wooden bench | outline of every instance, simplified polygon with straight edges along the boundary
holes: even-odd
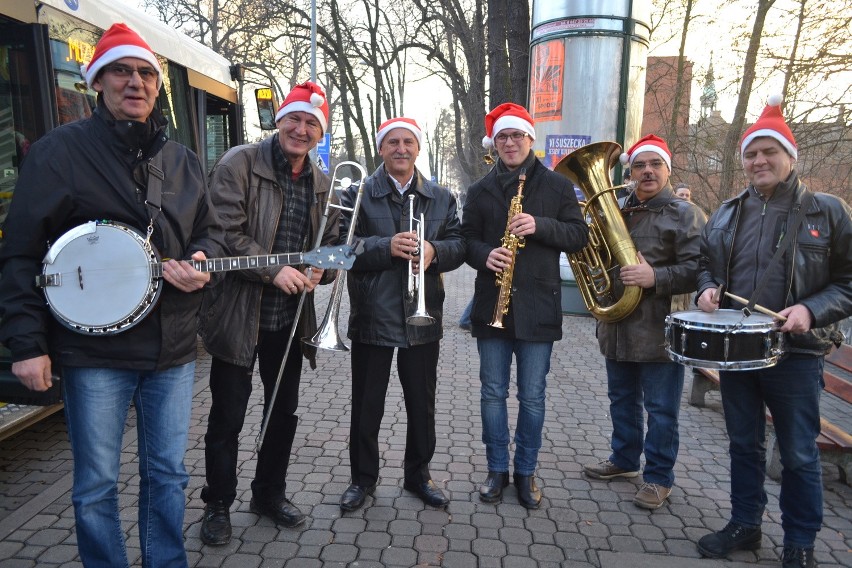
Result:
[[[816,440],[821,453],[821,460],[838,466],[841,481],[849,486],[852,481],[852,435],[821,416],[821,431]],[[846,403],[852,403],[852,382],[845,377],[852,376],[852,346],[844,344],[826,357],[823,377],[825,384],[825,391]],[[719,388],[719,376],[716,370],[693,368],[693,381],[690,397],[690,405],[704,407],[706,393]],[[767,410],[768,435],[767,448],[767,474],[774,479],[780,478],[781,471],[780,454],[777,448],[777,442],[771,427],[771,416]]]

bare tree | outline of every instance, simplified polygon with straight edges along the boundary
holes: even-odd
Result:
[[[485,93],[486,74],[485,13],[484,0],[412,0],[420,12],[420,25],[410,46],[425,54],[427,61],[438,67],[442,78],[448,86],[452,94],[452,104],[455,150],[460,166],[463,183],[465,187],[483,175],[485,168],[482,159],[481,141],[484,135]]]

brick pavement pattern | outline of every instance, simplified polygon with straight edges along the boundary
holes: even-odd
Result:
[[[709,394],[707,408],[692,408],[683,397],[681,407],[681,444],[674,490],[667,504],[655,511],[640,510],[631,501],[642,479],[595,481],[581,475],[582,464],[608,457],[610,431],[606,378],[591,318],[566,316],[563,321],[564,339],[555,346],[548,388],[547,414],[537,476],[545,496],[540,510],[528,511],[518,504],[514,487],[507,488],[502,504],[481,504],[475,490],[488,471],[480,438],[478,360],[475,341],[456,324],[472,293],[474,272],[466,266],[445,276],[447,293],[437,395],[437,451],[431,467],[434,479],[452,498],[447,511],[432,510],[401,488],[405,430],[402,394],[393,374],[380,439],[382,462],[380,485],[361,510],[343,515],[337,502],[348,484],[349,362],[347,353],[320,352],[318,369],[303,371],[299,429],[288,479],[288,495],[310,518],[299,529],[282,529],[249,511],[250,482],[255,464],[254,447],[263,416],[258,377],[241,441],[238,497],[232,509],[233,541],[224,547],[205,546],[199,538],[204,472],[204,436],[210,399],[208,386],[209,358],[201,351],[186,466],[191,475],[185,524],[189,566],[209,568],[266,567],[389,567],[442,566],[447,568],[602,567],[704,567],[778,566],[782,534],[777,499],[779,484],[770,480],[766,485],[770,495],[761,550],[732,554],[732,562],[700,559],[694,543],[702,535],[725,525],[729,512],[727,441],[718,393]],[[71,456],[61,412],[0,444],[0,568],[78,567],[71,500]],[[825,522],[816,544],[817,559],[823,568],[852,565],[852,488],[840,484],[836,471],[825,467]],[[139,562],[135,496],[138,486],[135,431],[129,426],[122,461],[121,489],[122,523],[127,533],[130,558]],[[341,335],[345,337],[347,310],[345,293],[340,320]],[[318,293],[318,310],[324,309],[330,286]],[[512,424],[517,408],[513,391],[509,403]]]

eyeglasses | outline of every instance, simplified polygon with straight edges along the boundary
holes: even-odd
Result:
[[[645,169],[646,166],[650,166],[653,170],[658,170],[664,166],[665,162],[661,160],[653,160],[649,162],[635,161],[631,166],[631,170],[636,170],[640,171]]]
[[[285,115],[284,119],[292,129],[293,128],[297,127],[304,122],[306,128],[316,133],[322,131],[322,127],[318,121],[314,118],[308,118],[303,120],[298,114],[292,113]]]
[[[119,78],[123,79],[127,79],[131,78],[134,72],[138,73],[142,81],[149,84],[157,83],[159,73],[152,67],[133,67],[118,63],[113,63],[104,67],[105,71],[110,73]]]
[[[505,144],[510,138],[513,142],[518,143],[530,134],[523,132],[515,132],[510,134],[504,133],[500,133],[495,136],[496,143]]]

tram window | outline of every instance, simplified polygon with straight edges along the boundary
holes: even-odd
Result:
[[[50,44],[52,56],[58,115],[60,125],[90,117],[96,104],[96,93],[91,88],[87,88],[80,73],[80,63],[74,55],[80,50],[81,42],[76,43],[74,50],[67,42],[51,39]]]
[[[32,63],[30,54],[25,51],[23,46],[0,41],[0,224],[5,220],[17,180],[20,167],[25,160],[31,143],[37,138],[34,128],[37,123],[35,116],[38,95],[37,88],[31,84],[30,67]]]
[[[206,139],[207,163],[208,173],[221,155],[231,146],[231,139],[229,107],[229,103],[218,98],[208,94],[206,98]]]
[[[162,59],[160,61],[164,71],[164,80],[163,87],[160,92],[159,101],[161,111],[168,121],[167,134],[171,140],[185,145],[194,151],[198,152],[198,145],[195,132],[195,121],[192,111],[189,84],[186,70],[178,65],[170,63],[164,63]]]

